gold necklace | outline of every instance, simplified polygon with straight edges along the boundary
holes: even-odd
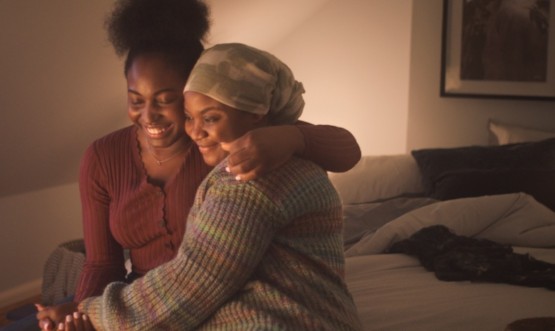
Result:
[[[174,154],[173,154],[168,157],[168,158],[161,160],[158,159],[153,150],[151,145],[147,142],[147,149],[154,159],[158,165],[158,166],[162,166],[162,164],[172,159],[183,152],[184,150],[185,149],[176,151]]]

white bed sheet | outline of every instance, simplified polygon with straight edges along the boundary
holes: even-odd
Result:
[[[359,311],[364,330],[406,330],[419,331],[444,330],[501,331],[512,321],[529,317],[555,316],[555,292],[542,288],[534,288],[504,284],[492,283],[448,282],[438,280],[433,273],[425,270],[415,258],[402,254],[377,254],[351,257],[346,259],[346,279]],[[536,248],[532,249],[518,248],[517,252],[529,252],[535,257],[555,264],[555,249]]]
[[[424,331],[440,330],[503,331],[508,324],[519,319],[534,317],[555,317],[555,291],[545,289],[497,283],[450,282],[438,280],[433,272],[426,271],[416,258],[403,254],[383,254],[393,243],[407,238],[420,229],[437,224],[445,225],[459,235],[487,239],[513,246],[516,253],[527,253],[541,260],[555,264],[555,213],[526,194],[516,193],[504,195],[467,198],[435,203],[413,210],[380,227],[376,232],[368,235],[346,251],[346,280],[357,306],[365,330],[397,330]]]

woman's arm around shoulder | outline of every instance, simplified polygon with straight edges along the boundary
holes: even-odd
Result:
[[[300,156],[317,164],[327,171],[336,172],[343,172],[349,170],[360,160],[361,154],[360,148],[354,136],[347,129],[329,125],[314,125],[304,122],[299,122],[295,125],[272,126],[251,130],[240,138],[231,143],[222,145],[229,151],[229,171],[237,176],[237,179],[250,180],[273,170],[282,165],[294,155]]]
[[[361,151],[357,141],[351,132],[346,129],[340,127],[329,125],[315,125],[304,122],[299,122],[296,126],[301,132],[304,138],[304,150],[299,156],[314,162],[319,165],[327,171],[336,172],[344,172],[349,170],[355,166],[359,161],[361,157]]]

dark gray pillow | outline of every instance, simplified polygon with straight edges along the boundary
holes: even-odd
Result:
[[[473,146],[454,148],[423,149],[411,151],[422,174],[423,182],[428,195],[433,197],[437,188],[438,180],[447,174],[468,171],[490,171],[490,175],[497,171],[506,171],[511,170],[524,172],[529,171],[555,171],[555,138],[536,142],[531,142],[494,146]]]
[[[466,197],[523,192],[531,195],[539,202],[545,205],[555,211],[555,171],[551,170],[505,169],[500,170],[464,170],[447,172],[438,177],[434,185],[434,191],[431,196],[440,200],[446,200]]]

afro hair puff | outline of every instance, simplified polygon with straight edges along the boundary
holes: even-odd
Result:
[[[202,0],[117,0],[114,8],[107,18],[105,23],[108,34],[108,38],[114,48],[116,53],[121,56],[136,48],[146,48],[161,45],[197,43],[203,40],[210,26],[208,8]]]

